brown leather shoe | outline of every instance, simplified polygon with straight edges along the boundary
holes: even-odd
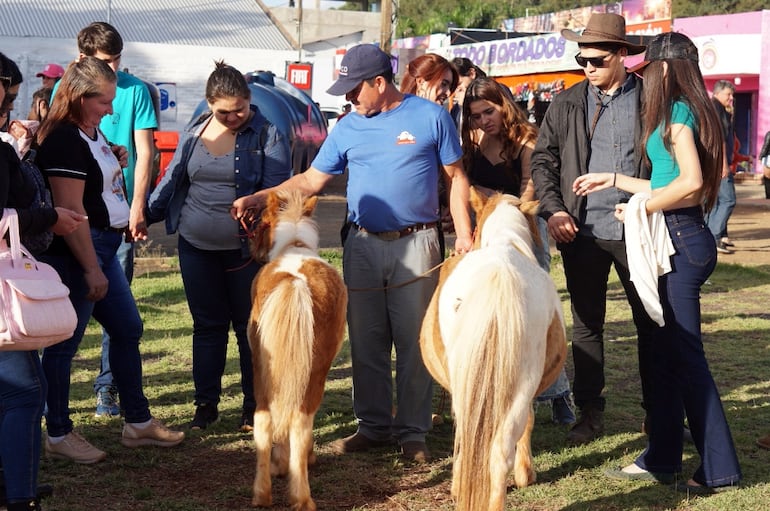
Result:
[[[580,418],[567,435],[567,443],[573,446],[582,445],[590,442],[602,435],[604,430],[603,417],[603,411],[593,408],[586,407],[580,411]]]
[[[766,449],[770,449],[770,435],[757,439],[756,444],[760,447]]]
[[[390,440],[373,440],[364,435],[359,432],[357,432],[352,435],[333,442],[332,447],[333,453],[342,454],[356,452],[364,452],[374,448],[378,448],[386,446],[392,443]]]
[[[402,456],[405,460],[420,463],[426,463],[431,461],[431,455],[425,442],[417,441],[408,441],[401,444],[402,452]]]

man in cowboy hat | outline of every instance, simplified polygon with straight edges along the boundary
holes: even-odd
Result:
[[[573,314],[574,397],[581,416],[568,435],[568,442],[577,446],[591,441],[603,433],[604,389],[604,365],[603,342],[608,275],[613,264],[624,287],[632,312],[640,345],[650,339],[655,324],[648,316],[630,279],[622,226],[613,216],[615,205],[628,200],[630,195],[615,188],[580,197],[573,192],[572,184],[579,175],[589,172],[613,172],[649,179],[650,169],[644,162],[640,141],[642,133],[639,109],[642,81],[627,71],[624,63],[627,56],[642,53],[646,48],[626,41],[624,17],[609,13],[593,13],[582,35],[567,29],[561,31],[565,39],[577,42],[580,51],[575,57],[578,65],[583,68],[586,79],[558,95],[545,114],[531,162],[532,174],[540,204],[540,214],[548,221],[548,231],[561,253]],[[644,371],[649,362],[640,355],[640,371]]]

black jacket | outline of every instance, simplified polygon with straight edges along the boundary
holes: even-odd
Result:
[[[25,182],[20,169],[20,161],[13,147],[6,143],[0,141],[0,218],[3,208],[13,208],[17,210],[19,222],[19,229],[21,233],[37,234],[46,231],[56,223],[58,216],[55,210],[51,208],[33,209],[28,209],[34,197],[33,185]]]
[[[586,124],[588,80],[584,80],[556,96],[545,115],[531,160],[531,171],[535,186],[536,196],[540,200],[539,213],[546,220],[559,211],[567,211],[579,224],[586,202],[585,197],[579,197],[572,190],[572,184],[578,176],[586,173],[590,154],[590,147]],[[645,162],[641,139],[643,135],[641,117],[637,115],[635,131],[635,177],[650,179],[650,166]],[[636,78],[637,84],[634,90],[640,102],[642,92],[641,80]]]

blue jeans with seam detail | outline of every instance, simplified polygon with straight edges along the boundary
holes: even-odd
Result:
[[[721,179],[717,200],[713,208],[709,213],[706,219],[708,227],[716,241],[719,242],[721,238],[727,237],[727,227],[728,221],[736,205],[736,193],[734,183],[734,178],[731,172],[727,174],[729,175]]]
[[[41,445],[41,419],[43,412],[47,387],[38,352],[34,351],[14,351],[0,352],[0,457],[3,463],[3,472],[7,501],[12,503],[30,500],[37,496],[37,482]]]
[[[535,256],[540,267],[547,272],[550,272],[550,263],[551,259],[548,234],[547,224],[546,220],[537,215],[536,219],[541,240],[541,244],[535,248]],[[559,398],[564,398],[569,397],[570,393],[569,379],[566,374],[566,366],[563,367],[555,381],[539,395],[536,398],[537,401],[547,401]]]
[[[701,334],[700,289],[715,267],[717,258],[713,237],[705,225],[700,206],[664,212],[668,228],[676,253],[671,257],[672,271],[659,279],[659,290],[665,323],[648,342],[639,345],[656,362],[652,367],[647,384],[650,391],[647,404],[649,420],[648,444],[645,450],[636,460],[637,465],[650,471],[666,473],[681,472],[683,447],[683,413],[686,413],[693,440],[702,461],[692,478],[699,484],[712,487],[736,484],[741,478],[741,472],[733,442],[716,385],[710,372],[704,351]]]
[[[222,379],[225,369],[230,327],[234,330],[238,348],[244,412],[253,412],[256,408],[253,384],[253,370],[251,352],[247,335],[248,322],[251,311],[251,285],[261,265],[252,259],[243,257],[240,249],[230,250],[204,250],[196,248],[183,237],[178,236],[178,250],[181,273],[189,308],[193,321],[193,335],[192,339],[194,395],[196,405],[207,404],[218,405],[222,391]]]
[[[49,436],[64,436],[73,430],[73,424],[70,418],[69,401],[71,365],[91,316],[101,324],[110,336],[109,360],[120,396],[126,423],[145,422],[151,418],[148,401],[143,393],[142,382],[142,363],[138,344],[144,331],[142,321],[125,275],[116,256],[117,249],[122,241],[122,234],[91,228],[91,236],[98,262],[109,283],[107,294],[96,303],[85,298],[88,291],[83,270],[78,261],[70,254],[47,254],[39,258],[54,267],[70,290],[70,299],[77,314],[78,321],[75,332],[70,339],[46,348],[43,352],[42,364],[49,385],[47,401],[48,406],[46,421]]]
[[[113,387],[114,383],[111,368],[109,362],[109,344],[110,338],[105,329],[102,329],[102,341],[100,367],[100,372],[97,376],[94,382],[94,390],[97,394],[102,387]],[[118,260],[125,273],[129,286],[133,280],[134,267],[134,243],[124,241],[118,249],[117,254]]]

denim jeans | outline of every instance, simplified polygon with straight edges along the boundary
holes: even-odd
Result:
[[[41,421],[47,388],[40,361],[38,351],[9,351],[0,353],[0,459],[2,459],[6,493],[8,502],[18,502],[36,497],[38,471],[41,447]]]
[[[117,250],[122,240],[122,234],[91,228],[91,236],[98,262],[109,283],[107,295],[96,303],[85,298],[88,291],[82,268],[77,260],[70,254],[55,255],[47,254],[40,258],[54,267],[70,290],[70,298],[78,317],[76,330],[70,339],[46,348],[43,353],[42,363],[49,387],[47,400],[48,408],[46,419],[49,436],[62,436],[72,431],[73,424],[70,418],[69,403],[71,365],[91,315],[110,334],[109,360],[127,423],[145,422],[151,418],[148,402],[142,390],[142,364],[139,348],[139,343],[143,330],[142,321],[125,275],[116,255]]]
[[[372,234],[352,229],[346,239],[343,254],[344,280],[349,289],[348,320],[353,376],[353,409],[358,422],[358,431],[372,440],[387,440],[394,436],[400,443],[411,441],[424,441],[431,424],[432,378],[424,366],[418,342],[422,321],[437,283],[438,273],[434,272],[405,286],[382,290],[384,286],[392,286],[409,281],[422,274],[441,261],[437,229],[426,229],[392,241],[383,240]],[[394,346],[396,351],[395,375],[397,412],[393,418],[393,385],[391,356]],[[371,291],[352,291],[372,287]]]
[[[736,205],[736,195],[733,175],[730,173],[725,177],[721,179],[717,200],[714,206],[708,215],[706,221],[709,229],[717,242],[723,237],[727,237],[727,227],[728,221]]]
[[[741,471],[718,391],[706,361],[701,334],[700,289],[715,267],[717,258],[713,238],[704,223],[700,207],[665,211],[666,221],[676,252],[671,259],[673,270],[659,279],[659,289],[665,322],[648,341],[640,344],[640,351],[645,350],[656,362],[647,376],[649,392],[647,400],[649,421],[648,446],[635,462],[641,467],[654,472],[673,473],[681,471],[683,418],[685,412],[695,445],[702,461],[692,478],[701,485],[716,486],[735,484],[741,479]]]
[[[100,372],[94,382],[94,391],[97,392],[103,387],[113,387],[114,385],[111,368],[109,362],[109,346],[110,338],[105,329],[102,329],[102,344],[101,351]],[[134,243],[124,241],[120,246],[117,253],[118,260],[125,273],[129,286],[132,281],[134,269]]]
[[[550,272],[550,263],[551,259],[547,226],[547,221],[541,217],[537,216],[537,224],[541,240],[541,245],[536,247],[535,254],[538,263],[546,272]],[[556,380],[536,398],[539,401],[548,401],[562,397],[568,397],[570,393],[569,381],[564,367],[563,367]]]
[[[639,343],[648,342],[657,324],[649,318],[630,278],[624,241],[617,240],[604,240],[578,235],[573,242],[557,245],[562,255],[568,291],[570,295],[573,320],[573,332],[572,347],[574,367],[574,381],[572,389],[576,405],[582,409],[588,407],[604,410],[605,400],[602,394],[605,385],[604,366],[604,332],[609,271],[613,264],[625,291],[626,297],[630,305]],[[654,361],[639,356],[639,372],[644,375]],[[644,382],[648,380],[642,377],[642,390],[643,404],[648,399]]]
[[[193,321],[193,378],[195,389],[195,405],[207,404],[218,405],[222,391],[221,381],[225,369],[229,331],[232,324],[238,346],[244,411],[253,412],[256,408],[253,384],[253,368],[247,330],[251,309],[251,285],[260,265],[253,260],[243,257],[240,250],[202,250],[195,247],[179,235],[178,240],[178,250],[181,273],[189,308]]]

